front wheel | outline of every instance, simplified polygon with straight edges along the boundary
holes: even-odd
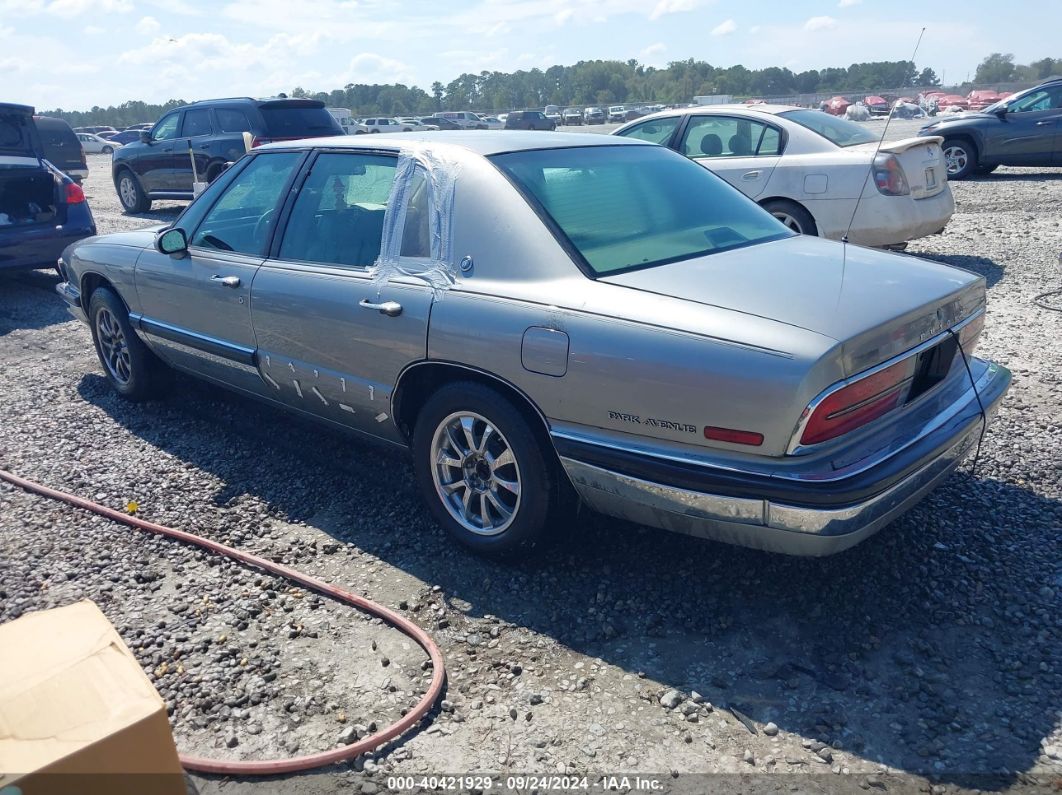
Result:
[[[123,169],[119,174],[116,184],[118,194],[121,204],[127,213],[143,213],[150,209],[151,200],[147,198],[137,179],[128,169]]]
[[[975,147],[967,141],[962,139],[951,139],[943,141],[942,148],[945,160],[948,180],[956,181],[964,179],[974,172],[977,167],[977,152]]]
[[[143,401],[155,396],[163,385],[165,376],[165,367],[146,346],[132,329],[125,306],[117,294],[110,289],[101,287],[93,292],[89,304],[88,314],[94,345],[108,381],[120,396],[130,401]]]
[[[799,234],[818,236],[818,231],[814,219],[808,211],[796,203],[784,200],[774,200],[765,202],[762,206],[788,228]]]
[[[987,165],[978,165],[975,172],[979,175],[990,175],[998,168],[998,164],[991,164]]]
[[[113,147],[109,146],[104,146],[102,149],[102,153],[108,155],[113,153]]]
[[[459,382],[441,388],[425,403],[417,418],[413,436],[414,468],[419,489],[432,514],[456,541],[475,551],[506,556],[529,548],[543,539],[550,519],[561,503],[558,467],[553,457],[536,436],[523,414],[502,394],[477,382]]]

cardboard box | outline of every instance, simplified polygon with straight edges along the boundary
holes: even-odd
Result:
[[[162,700],[136,660],[102,612],[89,600],[65,607],[29,614],[0,627],[0,790],[12,785],[26,795],[148,793],[162,795],[186,795],[184,778]]]

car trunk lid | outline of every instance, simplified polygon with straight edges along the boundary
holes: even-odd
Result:
[[[28,106],[0,103],[0,165],[14,166],[27,165],[39,165],[38,161],[42,154],[40,143],[33,120],[34,109]]]
[[[841,343],[843,368],[851,376],[904,352],[964,320],[984,304],[985,281],[977,275],[929,261],[806,236],[795,236],[781,240],[732,250],[694,259],[600,278],[604,282],[771,319],[830,337]]]
[[[941,145],[944,139],[939,136],[928,136],[904,139],[899,141],[885,143],[878,148],[876,143],[862,144],[850,147],[848,151],[872,154],[876,151],[892,155],[898,160],[908,181],[912,198],[917,199],[931,198],[944,190],[946,182],[946,169]]]

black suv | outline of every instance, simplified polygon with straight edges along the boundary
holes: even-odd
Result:
[[[948,117],[939,117],[919,131],[919,136],[941,136],[949,180],[961,180],[973,173],[988,174],[1001,165],[1043,167],[1062,166],[1062,78],[1053,78],[1046,82],[1006,98],[978,112],[970,112]]]
[[[206,100],[175,109],[162,117],[151,130],[142,132],[139,140],[115,150],[112,162],[113,180],[123,207],[129,212],[137,213],[149,210],[152,199],[193,199],[193,157],[199,182],[210,182],[222,172],[227,164],[242,156],[247,148],[243,134],[249,134],[251,148],[265,143],[345,134],[339,124],[326,109],[324,103],[316,100],[279,97],[266,99],[239,98]]]
[[[550,119],[541,111],[513,111],[508,114],[505,123],[505,130],[556,130],[556,124],[554,120]]]
[[[88,168],[85,153],[77,135],[67,122],[61,119],[34,115],[33,120],[43,147],[43,153],[46,160],[79,184],[88,176]]]

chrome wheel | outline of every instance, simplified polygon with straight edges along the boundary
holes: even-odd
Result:
[[[137,189],[131,176],[125,175],[119,180],[119,193],[123,204],[128,208],[132,208],[136,206],[137,200]]]
[[[96,330],[103,361],[110,375],[119,383],[123,385],[127,384],[131,377],[131,363],[127,340],[117,319],[108,308],[101,308],[96,315]]]
[[[774,217],[783,223],[786,227],[799,234],[803,234],[804,231],[798,219],[788,213],[781,211],[775,211],[772,213]]]
[[[947,172],[950,177],[961,172],[966,169],[969,159],[969,154],[964,148],[952,145],[944,149],[944,154]]]
[[[491,536],[504,532],[513,521],[520,506],[521,494],[520,469],[510,446],[504,436],[489,420],[474,412],[460,411],[449,415],[439,423],[433,436],[431,451],[432,473],[437,495],[451,516],[465,529],[478,535]]]

